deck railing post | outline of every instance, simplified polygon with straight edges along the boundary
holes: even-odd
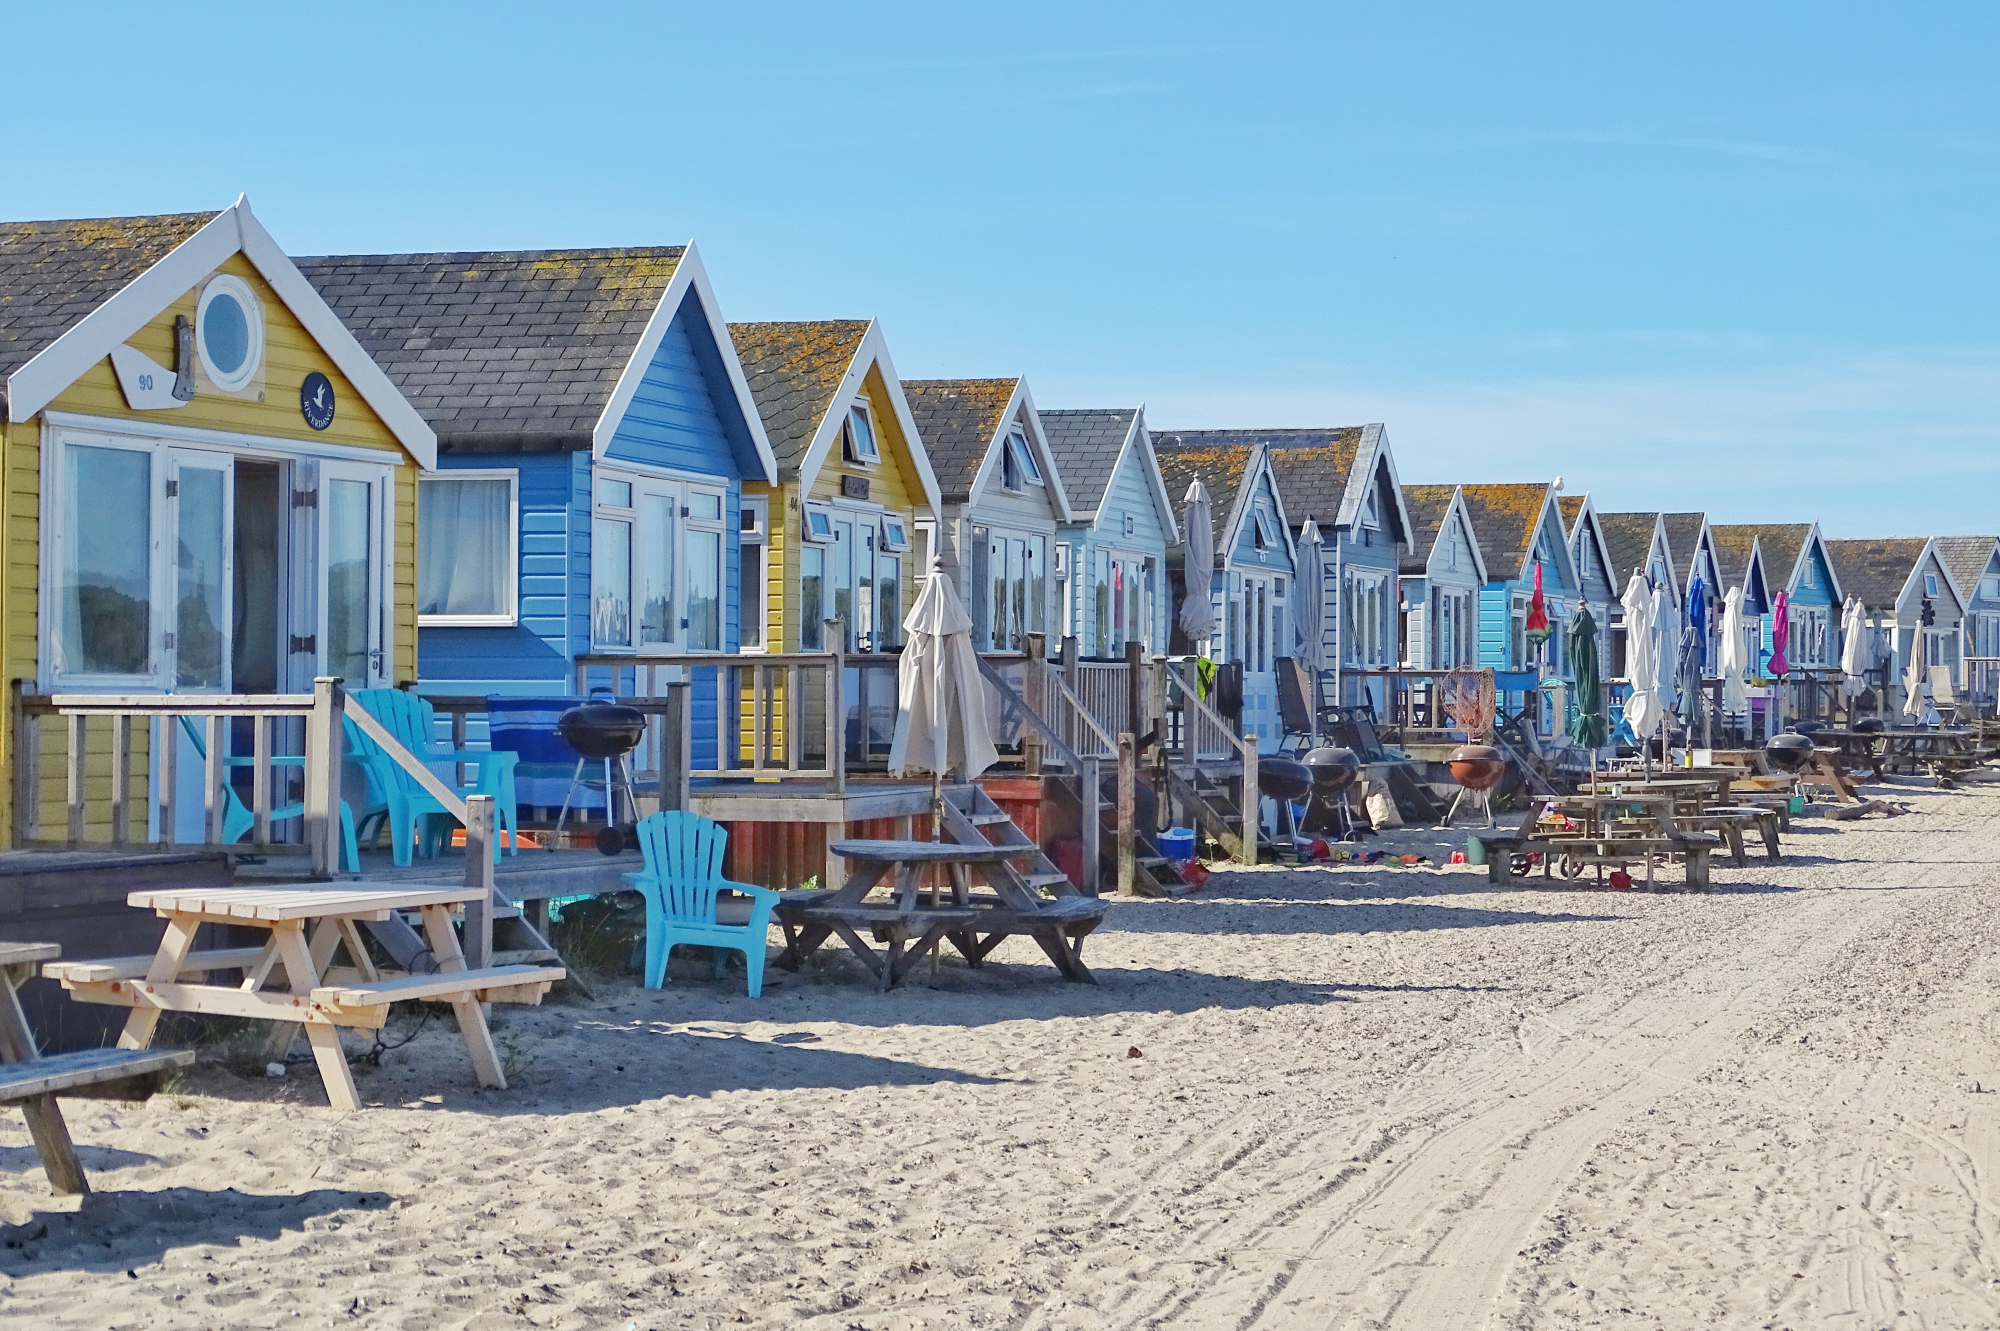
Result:
[[[305,759],[304,830],[313,877],[329,878],[339,871],[340,832],[339,813],[343,768],[343,725],[344,693],[337,677],[318,677],[314,679],[312,711],[308,714]]]
[[[11,840],[13,849],[22,849],[34,838],[39,793],[35,786],[35,752],[38,748],[38,723],[27,715],[25,703],[28,682],[16,677],[11,683],[9,748],[12,760],[12,799]]]
[[[1087,895],[1098,896],[1100,889],[1100,824],[1101,818],[1100,759],[1093,754],[1079,756],[1079,790],[1081,806],[1080,833],[1083,882],[1078,885]]]
[[[482,969],[492,965],[494,888],[495,884],[494,852],[495,804],[492,795],[471,795],[466,798],[466,852],[465,885],[479,893],[464,904],[463,948],[469,969]]]
[[[84,830],[84,789],[86,777],[87,740],[84,715],[72,713],[68,718],[67,735],[67,839],[71,847],[81,846]]]
[[[690,685],[686,680],[668,682],[666,698],[667,708],[661,727],[662,739],[659,779],[660,806],[664,810],[686,810],[689,806],[689,778],[691,746]]]
[[[204,792],[204,844],[212,846],[223,843],[222,827],[227,806],[222,790],[227,770],[224,763],[227,731],[225,718],[217,713],[206,717]]]
[[[1242,740],[1242,821],[1240,831],[1244,865],[1254,867],[1258,861],[1258,843],[1261,830],[1261,814],[1258,778],[1258,752],[1256,740],[1250,736]]]
[[[1136,867],[1136,813],[1137,759],[1135,736],[1128,731],[1118,735],[1116,816],[1117,820],[1116,843],[1117,889],[1121,895],[1131,895],[1135,889]]]
[[[1049,720],[1048,693],[1045,682],[1045,665],[1046,635],[1039,633],[1026,633],[1024,637],[1024,651],[1027,658],[1024,671],[1024,687],[1025,699],[1031,709],[1045,720]],[[1026,727],[1022,732],[1021,741],[1024,775],[1040,776],[1043,766],[1043,739],[1033,727]]]
[[[1125,678],[1127,698],[1127,728],[1135,735],[1145,734],[1144,715],[1143,645],[1136,641],[1128,641],[1125,650]]]
[[[123,846],[129,842],[129,806],[131,718],[129,714],[119,713],[112,717],[111,756],[111,841],[116,846]]]
[[[824,630],[829,647],[826,690],[827,713],[826,722],[826,759],[828,766],[827,792],[844,795],[846,783],[846,767],[844,681],[844,621],[830,618],[824,622]]]
[[[1147,671],[1148,715],[1157,732],[1152,757],[1153,774],[1152,785],[1155,795],[1155,826],[1147,830],[1155,836],[1171,822],[1162,822],[1162,816],[1167,813],[1169,783],[1166,776],[1168,744],[1167,665],[1165,656],[1156,656],[1149,662]]]

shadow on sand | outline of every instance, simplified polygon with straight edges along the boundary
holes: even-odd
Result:
[[[86,1196],[75,1210],[37,1212],[22,1225],[0,1226],[0,1271],[11,1277],[64,1269],[116,1272],[159,1260],[170,1250],[198,1245],[232,1245],[243,1239],[274,1240],[287,1230],[299,1230],[309,1218],[350,1210],[380,1210],[392,1200],[385,1194],[325,1189],[290,1195],[255,1195],[240,1192],[174,1188],[157,1191],[99,1191]]]

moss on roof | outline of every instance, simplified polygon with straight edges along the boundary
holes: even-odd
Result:
[[[1469,484],[1459,487],[1490,578],[1510,581],[1523,576],[1537,520],[1551,490],[1548,483]]]
[[[1401,487],[1405,507],[1411,517],[1412,529],[1409,553],[1402,559],[1400,571],[1406,574],[1422,574],[1426,569],[1440,536],[1456,487],[1449,485],[1405,485]]]
[[[962,502],[969,497],[973,482],[1002,424],[1002,418],[1020,382],[1019,378],[989,379],[905,380],[902,385],[945,502]]]
[[[1930,542],[1925,537],[1830,540],[1826,542],[1827,551],[1843,592],[1849,596],[1858,596],[1872,611],[1892,610]]]
[[[871,324],[864,319],[797,322],[734,323],[728,327],[779,466],[781,478],[796,478],[805,454],[852,363]]]
[[[1574,539],[1576,523],[1588,500],[1588,494],[1583,495],[1559,495],[1556,500],[1559,513],[1564,523],[1564,534],[1567,539]]]
[[[1175,442],[1177,435],[1154,436],[1155,450],[1165,488],[1177,514],[1185,516],[1184,498],[1191,484],[1198,478],[1206,489],[1210,500],[1211,534],[1219,560],[1224,554],[1220,547],[1221,532],[1235,508],[1237,497],[1256,449],[1249,445],[1188,445]]]

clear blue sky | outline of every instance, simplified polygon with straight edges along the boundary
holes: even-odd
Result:
[[[1995,264],[2000,8],[1744,4],[1432,6],[654,5],[27,6],[9,17],[8,218],[84,216],[221,207],[244,190],[278,241],[298,253],[672,243],[697,238],[731,319],[880,317],[906,377],[1026,374],[1042,406],[1146,404],[1156,427],[1386,423],[1405,481],[1564,479],[1608,509],[1706,508],[1716,521],[1820,521],[1831,535],[1978,532],[2000,529],[2000,271]]]

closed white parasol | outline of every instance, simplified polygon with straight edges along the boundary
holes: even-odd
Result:
[[[971,622],[939,560],[904,623],[907,637],[899,665],[899,707],[889,760],[890,773],[897,775],[931,774],[940,788],[945,774],[957,772],[960,780],[972,780],[998,759],[991,728],[988,693],[970,637]]]
[[[1642,745],[1656,733],[1664,715],[1664,709],[1658,694],[1658,639],[1653,616],[1655,597],[1643,578],[1634,573],[1621,599],[1625,620],[1627,651],[1627,673],[1632,691],[1624,704],[1624,716],[1633,735]]]
[[[1726,594],[1723,621],[1720,668],[1723,685],[1723,711],[1727,714],[1744,715],[1748,713],[1747,672],[1745,627],[1742,609],[1742,589],[1732,588]]]
[[[1209,496],[1201,482],[1197,480],[1190,485],[1185,497],[1182,532],[1184,555],[1184,597],[1178,619],[1181,629],[1196,650],[1214,633],[1216,625],[1210,590],[1215,555]]]

